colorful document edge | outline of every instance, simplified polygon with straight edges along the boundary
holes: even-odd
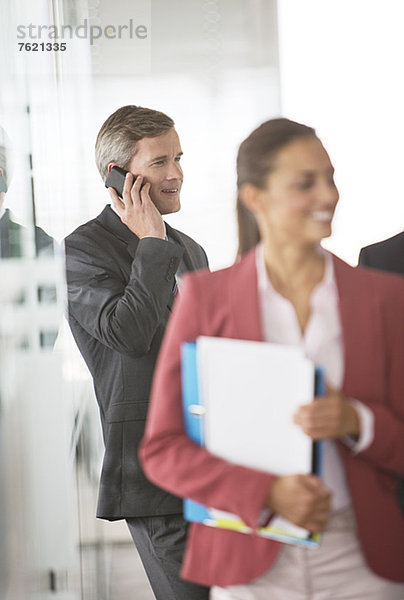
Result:
[[[205,446],[204,435],[204,408],[201,402],[199,391],[197,363],[197,342],[184,342],[181,348],[181,368],[184,423],[187,435],[192,441],[201,446]],[[232,530],[249,534],[254,532],[242,520],[232,515],[225,518],[220,518],[221,511],[216,510],[190,499],[186,498],[184,502],[184,517],[187,521],[200,523],[208,526]],[[305,538],[301,538],[290,535],[290,533],[267,526],[259,528],[255,531],[260,536],[286,543],[308,547],[318,547],[320,542],[320,534],[315,533]],[[321,477],[323,462],[323,443],[319,441],[313,444],[313,472]],[[325,395],[325,379],[324,370],[317,366],[315,387],[317,396]]]

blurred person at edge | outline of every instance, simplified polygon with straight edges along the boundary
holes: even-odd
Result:
[[[380,270],[404,275],[404,230],[387,239],[374,243],[362,248],[360,252],[358,264],[362,266]],[[397,480],[397,493],[403,512],[404,510],[404,477]]]
[[[258,528],[265,509],[311,531],[323,531],[322,542],[318,549],[303,548],[237,532],[192,523],[182,570],[184,578],[212,587],[210,598],[242,600],[404,599],[404,521],[395,496],[396,476],[404,474],[404,318],[404,281],[398,276],[353,268],[320,247],[321,240],[331,235],[331,223],[339,197],[329,156],[312,128],[281,118],[262,123],[240,146],[237,162],[238,186],[239,260],[229,268],[217,272],[188,275],[183,284],[183,291],[168,327],[155,374],[145,436],[141,446],[141,458],[148,478],[181,496],[239,515],[249,527]],[[291,344],[302,347],[309,358],[325,367],[328,382],[326,397],[300,407],[293,419],[312,440],[325,439],[324,474],[322,481],[312,475],[277,476],[224,461],[190,442],[183,429],[180,372],[180,345],[201,335],[218,336]]]
[[[390,272],[398,273],[404,276],[404,231],[403,231],[389,238],[362,248],[359,255],[359,265],[365,266]]]
[[[9,138],[4,129],[0,125],[0,258],[21,258],[24,254],[24,227],[14,221],[9,209],[5,207],[5,200],[9,182],[11,178],[10,154],[11,154]],[[54,241],[42,228],[35,226],[34,230],[35,252],[35,256],[52,256],[56,246]]]

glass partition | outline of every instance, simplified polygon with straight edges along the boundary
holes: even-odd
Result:
[[[276,2],[271,0],[137,0],[133,2],[101,0],[18,0],[0,3],[0,205],[0,526],[0,597],[5,600],[57,597],[67,600],[106,600],[132,597],[153,598],[125,526],[95,520],[98,481],[103,448],[97,408],[90,377],[69,331],[65,318],[66,308],[63,238],[80,224],[96,216],[110,199],[94,163],[94,142],[102,122],[121,105],[136,104],[162,110],[174,118],[184,151],[183,210],[169,221],[199,241],[206,249],[213,269],[233,262],[235,250],[235,153],[239,142],[257,123],[280,112],[277,43]],[[128,558],[116,559],[128,550]]]

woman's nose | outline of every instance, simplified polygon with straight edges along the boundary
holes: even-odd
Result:
[[[321,200],[325,203],[329,205],[335,205],[338,201],[339,197],[339,193],[337,188],[335,184],[328,181],[324,181],[321,187],[320,194]]]

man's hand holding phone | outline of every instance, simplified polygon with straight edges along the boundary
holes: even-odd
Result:
[[[148,236],[164,239],[166,234],[165,225],[160,213],[152,201],[150,195],[151,183],[144,183],[143,176],[138,176],[134,179],[133,175],[127,171],[124,181],[122,191],[122,197],[120,198],[116,190],[116,186],[112,187],[108,187],[109,193],[114,207],[124,224],[134,233],[140,238]],[[105,184],[108,185],[108,178]]]

